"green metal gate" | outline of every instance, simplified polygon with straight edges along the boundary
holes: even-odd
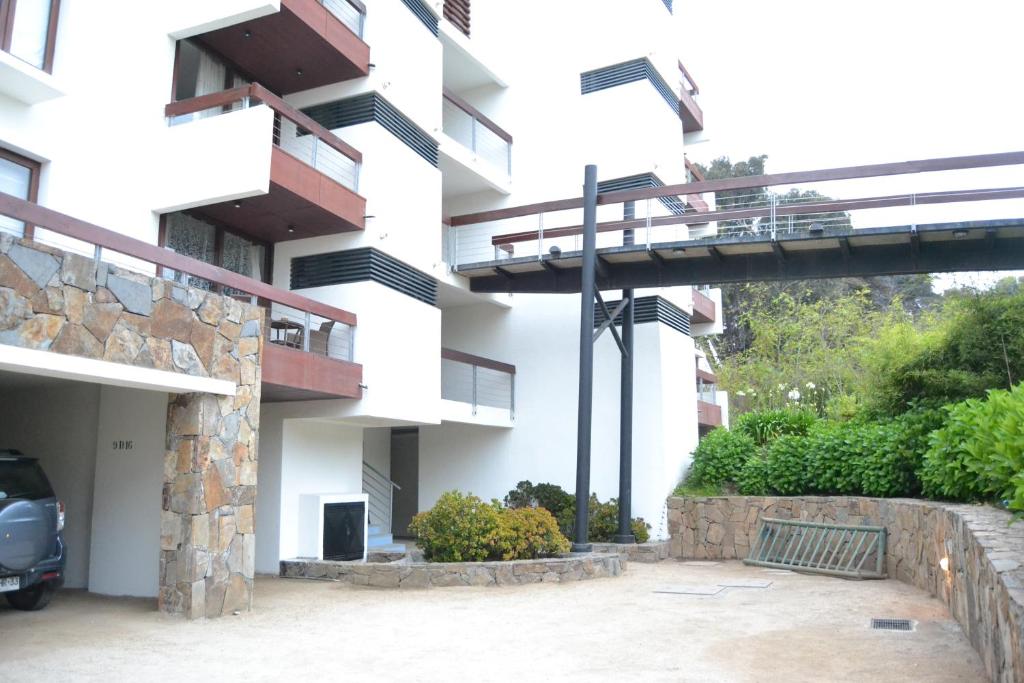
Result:
[[[885,578],[886,531],[885,527],[840,525],[768,518],[763,518],[757,538],[745,563],[752,565],[818,573],[858,579]]]

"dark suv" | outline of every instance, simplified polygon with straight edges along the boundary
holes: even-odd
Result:
[[[63,532],[65,511],[64,504],[57,499],[49,482],[37,460],[14,450],[0,450],[0,590],[12,607],[22,610],[38,610],[46,606],[64,581],[65,551]]]

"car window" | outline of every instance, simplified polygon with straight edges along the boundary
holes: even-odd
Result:
[[[32,460],[7,459],[0,457],[0,500],[8,498],[17,498],[35,500],[49,498],[55,496],[46,477],[38,463]]]

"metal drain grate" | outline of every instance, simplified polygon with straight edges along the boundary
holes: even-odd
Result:
[[[876,630],[901,631],[912,631],[912,622],[907,619],[872,618],[871,623],[871,629]]]

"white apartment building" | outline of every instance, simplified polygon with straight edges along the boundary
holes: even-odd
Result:
[[[153,303],[139,311],[95,281],[84,306],[120,305],[138,333],[194,347],[201,365],[178,362],[137,382],[117,364],[161,368],[137,349],[128,359],[111,351],[112,340],[28,342],[28,318],[48,314],[41,305],[19,318],[0,318],[0,445],[38,454],[68,506],[69,584],[104,593],[161,597],[163,609],[199,614],[197,590],[226,610],[235,586],[258,572],[277,573],[279,560],[305,555],[316,544],[326,500],[365,500],[377,547],[384,547],[447,489],[500,498],[524,478],[574,490],[580,295],[480,293],[458,271],[460,264],[574,248],[575,236],[544,237],[543,230],[580,223],[578,210],[461,226],[458,216],[581,195],[584,164],[597,164],[601,191],[686,182],[685,143],[704,129],[695,85],[678,57],[687,30],[667,0],[524,0],[226,0],[157,4],[129,15],[127,3],[63,0],[9,0],[0,6],[0,191],[109,231],[103,243],[69,221],[0,217],[5,232],[153,276]],[[683,474],[700,431],[723,421],[713,373],[693,337],[721,331],[721,293],[679,287],[637,291],[632,511],[664,538],[663,501]],[[218,326],[199,303],[203,296],[264,306],[255,409],[237,398],[247,393],[243,347],[220,349],[243,365],[227,372],[231,387],[193,382],[222,380],[202,339],[173,336],[172,303],[191,308],[202,323]],[[194,447],[252,451],[253,467],[219,467],[230,501],[209,500],[209,459],[175,474],[175,395],[221,395],[221,420],[232,421],[231,395],[258,444],[237,428]],[[606,333],[595,347],[592,489],[602,500],[618,495],[619,351]],[[708,209],[712,197],[686,196],[674,201],[636,202],[635,217]],[[172,501],[187,474],[207,482],[206,505],[177,513]],[[0,256],[0,287],[18,291],[5,258],[29,275],[36,262],[9,241]],[[46,298],[69,283],[39,278],[33,296]],[[195,530],[209,518],[224,548]],[[68,328],[83,336],[70,303],[63,308]],[[219,267],[196,274],[180,256]],[[525,231],[541,234],[509,243],[502,236]],[[16,355],[19,344],[45,355]]]

